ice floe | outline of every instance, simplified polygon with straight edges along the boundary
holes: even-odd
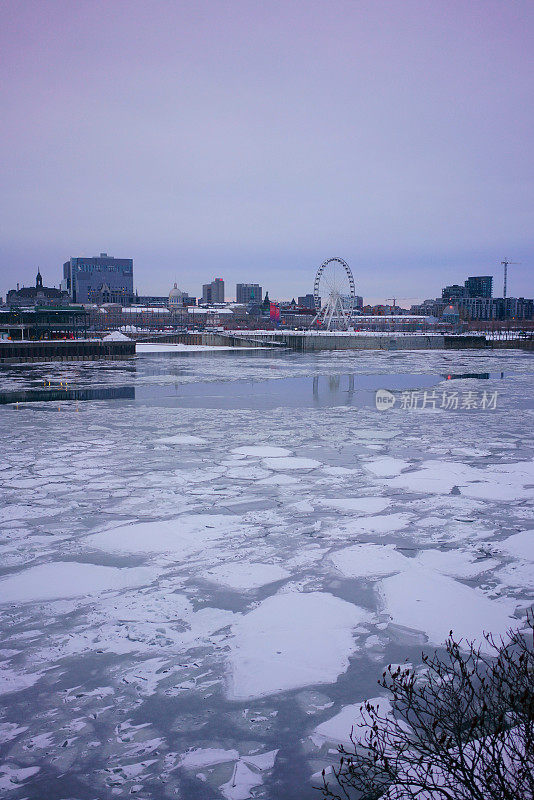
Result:
[[[270,597],[234,623],[227,664],[227,694],[230,699],[241,700],[272,694],[310,685],[334,682],[347,668],[349,656],[354,648],[352,628],[371,619],[368,611],[324,592],[287,592]]]
[[[377,514],[384,510],[390,504],[390,500],[384,497],[370,496],[364,496],[362,497],[334,498],[323,498],[317,501],[317,504],[322,507],[327,508],[343,513],[349,514],[353,513],[372,514]]]
[[[135,586],[143,586],[155,579],[155,572],[147,568],[120,568],[73,562],[54,562],[36,566],[9,576],[0,580],[0,603],[20,603],[50,600],[96,594],[106,591],[123,589]]]
[[[206,766],[238,760],[239,758],[239,752],[234,749],[226,750],[219,748],[195,748],[181,755],[178,765],[188,769],[197,769]]]
[[[364,714],[362,710],[364,702],[379,708],[380,715],[391,715],[393,709],[390,701],[385,695],[371,698],[360,703],[344,706],[340,712],[315,728],[310,737],[317,748],[321,747],[326,743],[337,745],[342,744],[349,747],[351,743],[351,731],[354,741],[363,741],[363,732]]]
[[[169,445],[199,445],[205,443],[205,439],[200,437],[191,435],[183,434],[176,434],[176,435],[158,438],[156,442]]]
[[[233,516],[217,514],[200,514],[196,515],[183,515],[172,520],[153,522],[144,522],[110,529],[88,536],[85,541],[88,546],[106,551],[120,553],[178,553],[182,558],[199,551],[214,541],[250,531]]]
[[[349,534],[359,534],[370,533],[385,534],[403,529],[408,525],[413,518],[412,515],[405,513],[396,513],[387,515],[369,516],[340,523]]]
[[[291,451],[285,448],[266,445],[257,445],[253,446],[248,446],[236,448],[231,451],[234,454],[243,456],[267,458],[286,457],[291,455]]]
[[[294,457],[277,457],[273,458],[264,458],[263,463],[268,469],[279,470],[311,470],[320,466],[320,462],[313,459]]]
[[[203,573],[203,577],[212,582],[237,590],[250,590],[287,578],[290,574],[287,570],[277,565],[261,563],[239,562],[230,562],[225,564],[212,568]]]
[[[445,641],[451,629],[457,639],[481,641],[484,631],[498,635],[503,634],[517,621],[512,617],[515,607],[514,601],[502,602],[490,599],[481,592],[451,578],[420,567],[414,568],[383,579],[378,587],[380,602],[394,623],[424,632],[432,644],[439,645]]]
[[[34,776],[41,770],[39,766],[20,767],[5,763],[0,766],[0,790],[7,791],[21,788],[27,780]]]
[[[513,535],[502,541],[498,545],[499,549],[508,554],[527,561],[534,561],[534,529],[529,529]]]
[[[460,578],[472,578],[490,570],[498,566],[498,562],[494,559],[485,557],[481,558],[479,553],[475,552],[474,553],[463,550],[443,550],[427,549],[419,552],[415,559],[415,563],[447,575]]]
[[[364,468],[379,477],[394,477],[400,474],[402,470],[412,466],[411,463],[405,460],[386,456],[374,459],[364,463]]]
[[[393,545],[363,544],[358,544],[351,547],[343,549],[331,554],[330,558],[337,570],[346,577],[371,578],[386,575],[408,569],[412,562],[398,551]]]

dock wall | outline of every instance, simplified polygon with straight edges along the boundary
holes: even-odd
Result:
[[[40,362],[53,361],[109,360],[122,360],[135,355],[135,342],[131,341],[65,340],[13,342],[0,341],[0,363]]]

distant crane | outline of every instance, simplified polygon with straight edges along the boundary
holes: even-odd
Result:
[[[391,313],[395,315],[395,310],[398,306],[397,307],[397,302],[398,298],[394,297],[390,297],[392,298],[386,298],[386,302],[392,301],[393,305],[391,307]],[[408,300],[410,298],[400,298],[399,297],[400,301],[404,300]]]
[[[504,269],[504,277],[503,294],[503,298],[506,299],[507,295],[507,271],[508,265],[514,265],[522,263],[520,262],[513,262],[508,259],[504,259],[506,260],[501,261],[501,265],[503,265]]]

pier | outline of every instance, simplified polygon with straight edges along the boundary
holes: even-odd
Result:
[[[119,360],[126,359],[135,355],[135,341],[109,341],[81,339],[68,340],[4,341],[0,341],[0,363],[42,362],[51,361]]]

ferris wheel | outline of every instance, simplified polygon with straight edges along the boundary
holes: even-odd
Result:
[[[316,324],[324,330],[349,330],[351,314],[355,304],[355,285],[353,276],[349,266],[343,259],[335,257],[327,260],[320,266],[317,272],[314,285],[314,300],[317,313],[313,320],[312,325]]]

